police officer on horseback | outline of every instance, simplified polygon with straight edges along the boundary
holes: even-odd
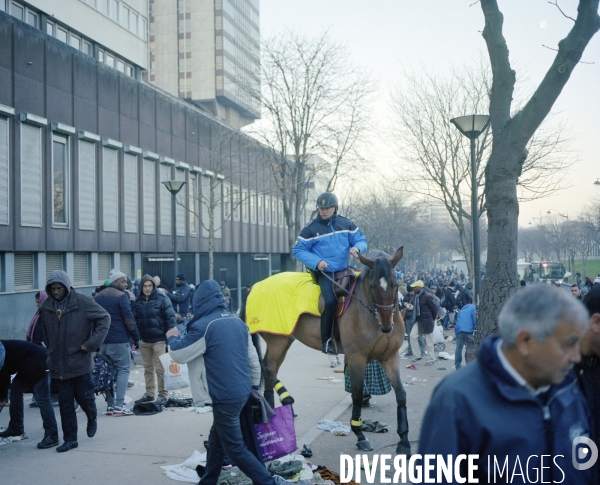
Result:
[[[336,309],[336,299],[332,281],[334,274],[347,269],[347,261],[349,253],[355,257],[367,250],[367,240],[358,227],[350,220],[337,214],[338,204],[338,198],[332,192],[325,192],[318,197],[316,206],[318,211],[317,217],[307,223],[300,233],[293,248],[294,256],[311,270],[315,271],[324,300],[325,306],[321,316],[321,326],[322,352],[328,354],[335,354],[336,352],[330,341]]]

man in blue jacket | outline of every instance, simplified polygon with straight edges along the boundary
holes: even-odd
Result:
[[[457,315],[455,326],[456,345],[455,356],[455,368],[458,369],[462,366],[462,356],[463,348],[467,347],[467,354],[465,358],[466,363],[470,362],[467,359],[469,350],[474,350],[474,333],[476,326],[476,309],[474,304],[465,296],[465,301],[466,303]]]
[[[187,334],[180,339],[177,326],[166,333],[171,356],[177,361],[181,361],[184,354],[203,356],[206,370],[209,392],[212,400],[214,421],[210,432],[206,471],[199,483],[203,485],[216,485],[225,453],[255,484],[272,485],[277,483],[257,457],[249,451],[244,443],[240,421],[240,414],[250,395],[252,387],[258,389],[260,378],[260,367],[257,354],[251,342],[248,328],[244,322],[226,311],[222,292],[217,282],[213,280],[206,280],[199,285],[194,295],[193,304],[194,318],[187,324]]]
[[[191,292],[189,285],[185,282],[185,276],[182,272],[176,275],[176,281],[170,293],[167,294],[176,312],[180,315],[185,318],[189,311]]]
[[[293,248],[294,257],[300,261],[309,269],[316,272],[317,278],[325,304],[321,317],[321,324],[322,352],[328,354],[337,354],[330,342],[336,309],[336,299],[333,287],[332,279],[335,273],[347,269],[347,262],[349,253],[354,257],[367,251],[367,240],[358,227],[350,220],[337,214],[338,200],[334,193],[326,192],[318,196],[317,203],[318,214],[315,219],[311,220],[301,231]]]
[[[95,298],[96,302],[110,314],[111,322],[110,327],[100,351],[106,360],[110,371],[115,374],[116,388],[116,399],[112,392],[106,392],[107,410],[106,415],[132,415],[133,413],[124,403],[125,396],[131,367],[131,348],[129,343],[131,338],[137,344],[141,339],[133,315],[129,298],[125,291],[127,284],[127,279],[126,275],[114,269],[109,276],[110,284],[107,288],[98,293]]]
[[[572,485],[595,483],[596,468],[574,467],[574,450],[592,434],[590,416],[582,394],[570,370],[580,359],[580,341],[587,329],[589,318],[586,309],[566,292],[546,285],[535,285],[519,291],[504,305],[498,318],[499,335],[491,335],[483,342],[476,361],[444,379],[435,389],[423,420],[419,449],[419,454],[450,455],[457,465],[452,480],[445,479],[436,483],[461,483],[457,473],[463,478],[467,477],[467,460],[457,461],[459,455],[479,455],[473,475],[482,483],[561,483]]]

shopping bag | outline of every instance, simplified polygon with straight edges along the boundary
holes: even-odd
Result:
[[[102,354],[98,352],[94,357],[94,367],[92,371],[92,378],[94,385],[94,391],[96,395],[110,391],[113,391],[114,381],[114,375],[109,372],[108,364]]]
[[[293,414],[291,405],[285,405],[274,409],[275,415],[268,423],[259,423],[254,425],[262,456],[264,461],[270,461],[294,452],[297,448]]]
[[[443,326],[435,324],[434,327],[432,338],[433,342],[434,345],[439,343],[444,342],[444,336],[443,334],[442,327]]]
[[[179,364],[172,360],[169,354],[167,353],[160,356],[160,360],[165,372],[164,373],[165,390],[175,390],[188,387],[190,386],[189,376],[187,364]]]

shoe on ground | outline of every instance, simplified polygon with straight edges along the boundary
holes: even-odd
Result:
[[[46,435],[41,442],[38,443],[37,446],[38,449],[47,449],[56,446],[58,446],[59,442],[59,439],[57,435]]]
[[[59,404],[58,395],[51,395],[51,401],[53,406],[59,406]]]
[[[155,402],[155,404],[163,406],[167,403],[167,398],[164,396],[159,395]]]
[[[154,401],[154,398],[146,394],[144,394],[144,395],[133,403],[137,404]]]
[[[115,406],[113,411],[113,415],[134,415],[133,411],[128,408],[124,405],[120,406]]]
[[[29,404],[29,408],[38,408],[39,406],[37,402],[33,401]]]
[[[107,407],[107,410],[105,414],[108,415],[113,415],[114,413],[114,407]]]
[[[127,385],[127,389],[130,389],[134,387],[135,383],[130,381],[128,381]]]
[[[56,451],[60,453],[69,451],[70,450],[78,447],[78,442],[76,441],[65,441],[62,445],[58,447]]]
[[[0,433],[0,438],[18,437],[23,435],[25,433],[23,432],[16,432],[9,430],[11,429],[7,429],[1,432]]]
[[[422,357],[417,357],[419,358],[412,359],[411,362],[414,363],[419,361],[422,360]]]
[[[86,427],[87,435],[87,436],[91,438],[95,436],[97,429],[97,418],[94,418],[92,421],[88,421],[87,428]]]

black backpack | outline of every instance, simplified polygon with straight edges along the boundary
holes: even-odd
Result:
[[[108,392],[112,392],[114,387],[114,375],[109,372],[109,368],[105,358],[99,351],[94,357],[94,367],[92,373],[92,378],[94,385],[94,391],[96,395]]]

